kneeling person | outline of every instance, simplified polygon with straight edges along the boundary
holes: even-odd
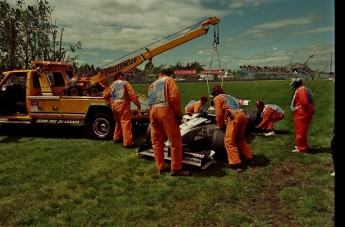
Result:
[[[281,107],[278,106],[274,104],[264,104],[264,102],[260,100],[256,102],[256,105],[258,110],[261,115],[262,120],[261,121],[255,128],[258,132],[264,133],[265,136],[271,136],[275,135],[273,124],[274,123],[280,120],[284,119],[284,112]]]

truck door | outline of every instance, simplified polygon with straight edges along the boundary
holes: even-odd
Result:
[[[12,115],[18,113],[27,114],[26,101],[26,90],[27,72],[14,72],[9,74],[2,82],[1,90],[0,95],[0,115]]]

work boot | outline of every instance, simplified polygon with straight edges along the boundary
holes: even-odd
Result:
[[[138,148],[138,145],[134,143],[135,144],[128,145],[124,147],[130,149],[134,148]]]
[[[181,170],[183,169],[174,171],[172,170],[170,173],[171,176],[189,176],[190,174],[190,172],[186,170]]]
[[[296,148],[291,151],[294,153],[299,153],[300,151]]]
[[[240,163],[238,164],[230,164],[230,167],[238,172],[240,172],[244,170],[246,168]]]
[[[169,171],[169,169],[167,168],[163,168],[165,169],[161,169],[157,170],[158,174],[163,174]]]
[[[269,137],[270,136],[274,136],[275,134],[275,132],[273,131],[271,131],[266,133],[265,132],[264,136]]]

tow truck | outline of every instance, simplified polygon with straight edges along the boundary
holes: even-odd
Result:
[[[101,96],[85,95],[81,95],[72,91],[74,90],[69,87],[70,95],[66,94],[67,81],[75,76],[73,70],[73,65],[69,63],[44,61],[33,61],[32,64],[33,69],[25,69],[3,72],[4,77],[0,83],[0,124],[46,124],[81,125],[86,126],[92,138],[102,140],[108,139],[112,138],[112,133],[115,127],[115,123],[110,105],[110,100],[105,100]],[[153,56],[157,55],[191,40],[207,33],[209,24],[217,24],[220,19],[213,17],[201,23],[201,28],[192,31],[152,49],[112,67],[109,67],[87,81],[78,81],[76,86],[80,86],[79,84],[91,83],[95,86],[100,86],[99,83],[114,76],[117,71],[124,73],[136,67],[147,60],[151,60]],[[149,123],[149,111],[148,100],[145,95],[137,94],[141,105],[141,110],[137,110],[135,105],[131,102],[132,120],[135,124],[145,123]],[[79,92],[81,88],[75,87]]]
[[[31,64],[37,69],[27,70],[21,70],[9,71],[5,73],[5,77],[0,83],[0,124],[48,124],[71,125],[83,125],[87,126],[89,132],[92,137],[96,139],[107,139],[111,138],[115,125],[112,112],[110,108],[110,101],[106,100],[101,97],[81,96],[66,96],[63,92],[65,88],[65,78],[73,73],[73,65],[68,63],[41,61],[35,61]],[[132,120],[135,122],[149,122],[147,98],[143,96],[139,96],[139,100],[143,109],[139,111],[132,107]]]

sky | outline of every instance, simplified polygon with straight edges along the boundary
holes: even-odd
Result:
[[[87,64],[103,68],[114,65],[145,51],[144,47],[178,32],[195,24],[199,24],[197,28],[201,27],[201,22],[214,16],[220,19],[218,26],[219,32],[219,44],[214,45],[214,29],[211,25],[208,33],[154,57],[152,62],[155,66],[164,65],[175,65],[179,63],[186,65],[193,62],[197,62],[209,69],[239,70],[239,65],[245,65],[277,67],[284,67],[291,63],[307,64],[313,70],[328,71],[334,71],[335,53],[335,10],[334,1],[324,0],[169,0],[48,0],[50,6],[55,7],[52,16],[59,28],[64,27],[63,40],[67,46],[75,44],[80,40],[83,50],[78,50],[79,64]],[[37,0],[25,0],[27,5],[37,4]],[[146,65],[146,61],[137,68],[141,69]]]

